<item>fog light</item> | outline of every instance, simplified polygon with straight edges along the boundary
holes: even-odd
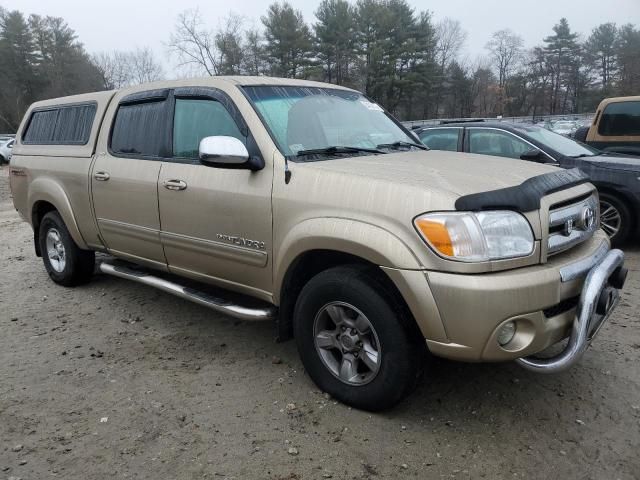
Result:
[[[516,332],[516,325],[514,321],[509,321],[500,327],[497,338],[498,343],[503,346],[509,343],[513,338]]]

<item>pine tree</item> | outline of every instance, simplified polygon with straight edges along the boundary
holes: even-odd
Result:
[[[570,84],[575,76],[575,71],[579,66],[579,57],[581,48],[577,41],[579,35],[571,31],[570,27],[566,18],[562,18],[559,23],[553,27],[554,34],[544,39],[546,45],[544,49],[545,53],[549,59],[548,62],[552,72],[552,86],[549,101],[549,110],[551,114],[564,113],[567,111],[567,103],[569,92]]]
[[[617,67],[616,48],[616,44],[618,36],[617,28],[614,23],[604,23],[593,29],[585,45],[587,59],[595,70],[599,72],[602,90],[605,95],[611,92],[613,80],[615,76]]]
[[[274,3],[269,6],[266,15],[261,19],[265,29],[265,50],[271,69],[271,75],[291,78],[306,77],[307,73],[306,69],[312,64],[312,38],[309,28],[304,20],[301,12],[294,9],[287,1],[280,3]]]
[[[353,7],[345,0],[323,0],[318,7],[315,14],[317,21],[314,25],[315,41],[315,47],[319,61],[323,66],[323,80],[341,85],[348,83],[350,70],[354,55],[354,29],[355,23]]]

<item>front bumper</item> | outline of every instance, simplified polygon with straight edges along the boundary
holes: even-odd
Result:
[[[605,315],[598,314],[591,321],[587,343],[615,306],[619,288],[611,288],[611,273],[600,288],[593,287],[594,273],[611,270],[605,266],[612,262],[612,270],[622,269],[622,252],[609,250],[609,243],[603,232],[598,232],[592,239],[566,252],[552,257],[544,264],[489,274],[463,275],[428,271],[427,278],[446,339],[437,338],[424,332],[428,347],[434,355],[465,361],[505,361],[523,358],[533,367],[539,361],[531,357],[570,335],[586,304],[583,291],[597,292],[596,300],[604,289],[611,298]],[[500,329],[507,321],[516,323],[516,335],[507,345],[500,345],[497,340]],[[429,320],[414,312],[419,326]],[[581,354],[586,346],[582,340],[576,342]],[[540,365],[541,369],[552,371],[557,367]],[[571,355],[573,364],[580,355]],[[590,318],[594,314],[581,314]]]
[[[603,324],[614,310],[619,300],[619,291],[624,285],[626,278],[626,270],[623,265],[624,261],[623,251],[615,249],[608,252],[604,258],[589,271],[584,285],[581,294],[568,343],[562,352],[550,358],[525,357],[515,360],[522,366],[530,370],[543,373],[553,373],[567,369],[578,361]]]

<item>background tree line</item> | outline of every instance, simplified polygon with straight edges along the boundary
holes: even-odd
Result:
[[[15,132],[28,106],[35,101],[50,98],[107,89],[119,88],[129,85],[157,80],[163,76],[162,68],[149,48],[126,52],[114,52],[89,55],[79,41],[75,33],[62,18],[33,15],[26,17],[19,11],[7,11],[0,6],[0,132]]]
[[[403,120],[444,117],[507,116],[581,113],[594,110],[600,100],[607,96],[640,94],[640,30],[634,25],[601,24],[584,36],[572,30],[567,20],[562,18],[540,45],[527,49],[522,38],[509,29],[494,32],[485,48],[486,54],[472,60],[461,55],[467,35],[459,21],[447,18],[436,22],[430,11],[416,11],[404,0],[321,0],[311,23],[307,23],[300,12],[285,1],[270,4],[257,27],[238,15],[231,14],[213,29],[196,9],[180,14],[165,46],[169,55],[178,63],[179,76],[210,75],[265,75],[318,80],[353,87],[362,91]],[[8,12],[0,8],[0,57],[4,66],[0,71],[0,130],[15,130],[27,105],[40,99],[95,90],[116,88],[163,78],[163,68],[148,47],[128,52],[115,51],[89,55],[63,19],[33,15],[27,18],[18,11]]]

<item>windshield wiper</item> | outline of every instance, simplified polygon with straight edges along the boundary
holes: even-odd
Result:
[[[377,148],[353,147],[349,146],[331,146],[329,147],[314,149],[301,150],[296,153],[296,156],[319,155],[333,155],[349,153],[367,153],[384,154],[387,153]]]
[[[595,154],[590,154],[582,153],[582,154],[571,156],[573,158],[580,158],[589,157],[598,156]]]
[[[416,143],[405,141],[395,141],[397,142],[376,145],[378,149],[383,148],[395,149],[399,149],[402,147],[414,147],[418,148],[422,150],[429,150],[427,146]]]

